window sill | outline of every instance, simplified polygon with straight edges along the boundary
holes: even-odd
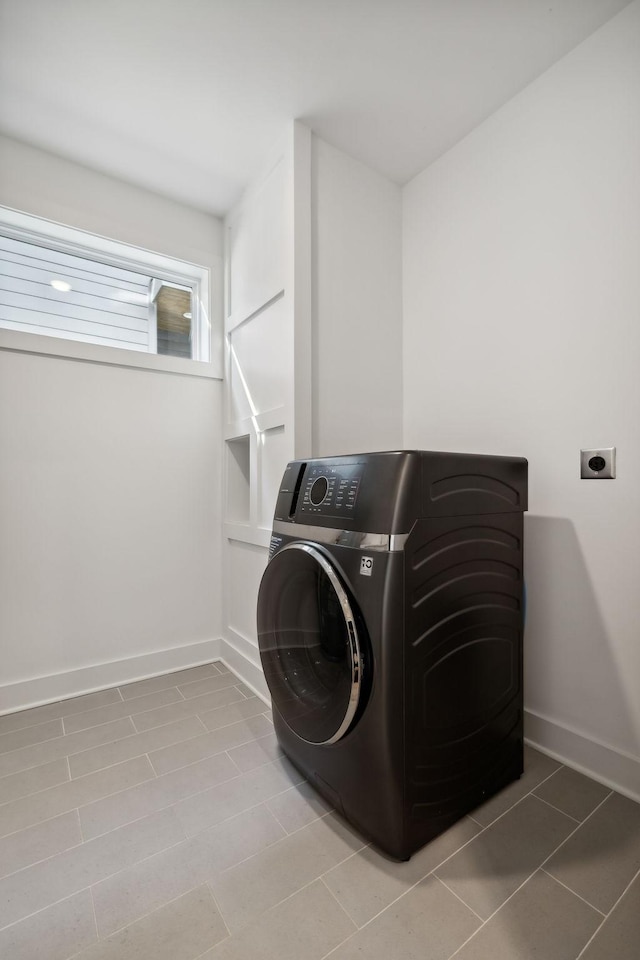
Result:
[[[21,353],[34,353],[42,356],[55,357],[71,360],[134,368],[172,374],[191,376],[222,380],[213,362],[206,362],[164,355],[153,354],[86,343],[57,337],[0,329],[0,350]]]

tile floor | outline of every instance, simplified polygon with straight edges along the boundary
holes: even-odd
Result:
[[[0,718],[0,957],[10,960],[262,960],[449,960],[576,960],[637,960],[640,956],[640,806],[530,749],[523,777],[402,864],[384,858],[326,806],[279,753],[266,707],[219,662]]]

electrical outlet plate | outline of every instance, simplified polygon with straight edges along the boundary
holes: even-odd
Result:
[[[580,475],[582,479],[614,479],[616,476],[616,447],[609,448],[589,449],[581,449],[580,454],[580,462],[581,470]],[[600,468],[594,470],[590,464],[594,462],[594,458],[600,458],[605,462]],[[595,465],[600,466],[597,460]]]

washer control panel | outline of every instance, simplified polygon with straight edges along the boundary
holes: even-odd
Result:
[[[358,463],[332,465],[326,462],[320,465],[310,465],[304,477],[298,509],[300,513],[306,515],[347,516],[353,513],[357,499],[365,465]]]

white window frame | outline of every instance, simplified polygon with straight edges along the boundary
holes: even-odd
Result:
[[[0,329],[0,350],[26,352],[150,370],[220,379],[220,371],[212,352],[215,339],[212,335],[211,313],[210,270],[206,267],[97,235],[0,205],[0,233],[13,238],[144,274],[192,288],[192,324],[194,347],[199,356],[210,359],[189,359],[89,343],[37,333]]]

